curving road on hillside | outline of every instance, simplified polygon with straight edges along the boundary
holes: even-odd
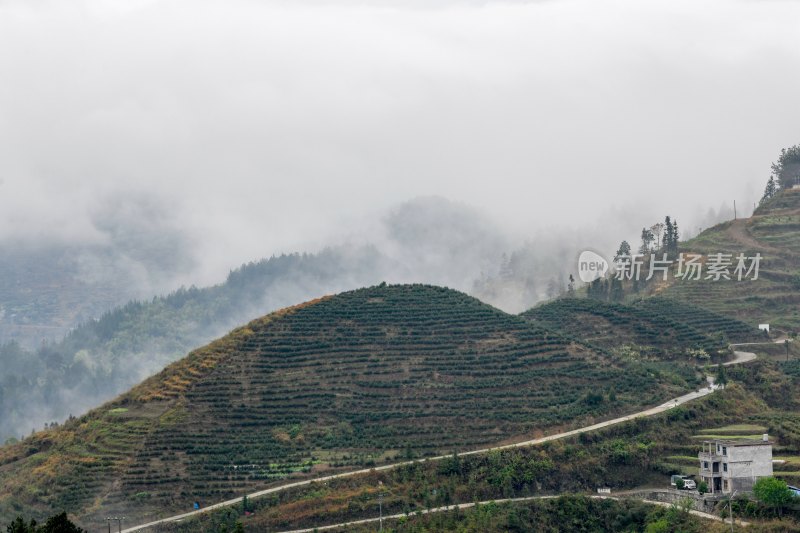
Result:
[[[426,514],[467,509],[480,505],[523,502],[535,500],[554,499],[557,495],[546,495],[544,496],[534,496],[515,498],[490,500],[477,502],[458,504],[418,511],[422,515]],[[416,516],[416,511],[410,515],[402,513],[373,518],[356,520],[348,522],[312,528],[291,530],[280,532],[281,533],[313,533],[317,531],[323,531],[341,529],[356,525],[361,525],[380,522],[378,521],[395,520],[410,516]],[[719,516],[695,510],[689,510],[690,514],[706,519],[729,523]],[[641,501],[650,504],[665,507],[672,507],[671,503],[646,499]],[[595,499],[624,499],[624,496],[589,495],[589,497]],[[749,526],[749,522],[744,522],[737,519],[736,524],[743,526]]]
[[[734,350],[734,358],[730,361],[723,363],[723,366],[727,366],[749,362],[755,360],[757,357],[755,353],[751,352],[742,351]],[[735,346],[740,346],[739,344]]]
[[[755,360],[757,356],[755,353],[743,351],[735,350],[735,347],[746,346],[753,346],[769,344],[783,344],[787,341],[794,342],[786,337],[782,337],[775,340],[763,342],[754,342],[730,344],[730,348],[734,349],[734,359],[722,364],[725,366],[744,363]]]
[[[628,415],[568,431],[511,444],[457,453],[461,457],[508,449],[533,446],[578,435],[619,424],[639,418],[653,416],[688,402],[709,395],[719,387],[714,384],[712,376],[708,376],[708,386],[672,399],[657,406]],[[369,473],[389,470],[408,465],[430,461],[444,460],[453,456],[448,454],[352,471],[294,482],[247,494],[247,498],[251,500],[290,489]],[[169,522],[176,522],[211,511],[240,504],[244,495],[239,497],[214,504],[202,509],[168,517],[125,529],[121,533],[131,533],[145,530]],[[746,363],[756,359],[756,353],[741,351],[734,351],[734,359],[725,363],[726,366]]]

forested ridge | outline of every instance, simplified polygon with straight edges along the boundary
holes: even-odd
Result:
[[[324,294],[332,287],[342,290],[352,287],[371,270],[377,277],[381,258],[373,248],[329,249],[317,254],[292,254],[278,256],[244,265],[230,273],[224,283],[206,288],[182,288],[166,296],[131,302],[86,322],[68,333],[61,342],[44,343],[35,351],[26,350],[15,341],[0,345],[0,413],[0,444],[10,438],[19,438],[46,424],[63,421],[70,415],[76,415],[109,399],[156,372],[193,349],[264,313]]]

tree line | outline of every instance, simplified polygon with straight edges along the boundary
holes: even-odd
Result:
[[[66,512],[62,512],[47,519],[44,524],[39,525],[34,518],[27,522],[23,517],[19,516],[10,523],[6,529],[6,533],[88,533],[87,531],[77,526],[69,520]]]
[[[776,196],[781,190],[788,189],[800,184],[800,145],[796,145],[782,149],[777,161],[772,163],[771,168],[771,173],[768,179],[763,196],[760,202],[762,204],[767,201]]]
[[[649,227],[642,228],[641,235],[641,242],[637,250],[638,254],[645,256],[658,253],[667,254],[668,258],[678,256],[679,232],[677,221],[670,216],[666,216],[663,222],[656,223]],[[621,280],[614,276],[596,278],[587,287],[587,297],[598,300],[612,302],[623,302],[625,294],[625,289]],[[633,256],[631,245],[627,240],[623,240],[614,256],[614,263]],[[640,280],[634,278],[631,285],[632,292],[638,292],[642,286]],[[575,280],[570,276],[571,287]],[[568,295],[572,294],[575,290],[568,290]]]

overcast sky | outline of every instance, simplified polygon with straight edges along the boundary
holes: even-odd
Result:
[[[544,227],[618,226],[623,218],[640,227],[670,213],[693,226],[709,207],[736,200],[742,208],[758,198],[779,148],[800,142],[800,49],[797,32],[800,4],[792,1],[562,1],[526,2],[165,0],[143,1],[0,0],[0,238],[87,241],[107,239],[96,220],[125,207],[127,198],[148,199],[141,215],[190,234],[201,252],[225,257],[229,266],[281,250],[305,249],[360,232],[358,225],[417,195],[439,195],[479,208],[520,236]]]

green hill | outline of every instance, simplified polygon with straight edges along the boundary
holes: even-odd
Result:
[[[16,343],[0,344],[0,414],[0,445],[9,437],[20,437],[53,421],[64,421],[71,413],[78,414],[114,397],[186,354],[190,350],[205,344],[235,327],[268,312],[321,295],[378,282],[383,260],[374,248],[366,246],[328,249],[316,254],[294,254],[277,256],[244,265],[230,273],[224,283],[210,287],[181,289],[166,296],[128,303],[76,327],[57,343],[44,343],[33,352]]]
[[[238,505],[160,526],[160,533],[232,530],[236,520],[243,522],[245,531],[284,531],[377,517],[379,496],[382,492],[383,515],[407,514],[412,518],[425,509],[498,499],[583,493],[592,495],[600,485],[610,487],[614,495],[623,496],[625,490],[669,487],[671,474],[696,474],[702,440],[715,435],[730,438],[769,434],[774,445],[775,469],[776,476],[795,486],[800,479],[800,372],[787,376],[786,367],[800,368],[797,360],[789,363],[760,361],[728,368],[730,381],[725,389],[657,415],[534,446],[491,451],[483,454],[461,455],[438,461],[420,462],[385,471],[377,471],[283,490],[278,497],[268,496],[248,500],[249,517]],[[749,531],[795,531],[798,514],[782,523],[760,528],[759,520],[773,515],[760,502],[744,500],[738,507],[736,516],[754,522]],[[569,509],[557,513],[559,521],[568,519]],[[611,531],[617,529],[607,524],[591,531]],[[502,531],[528,531],[532,529],[508,527]],[[681,526],[658,530],[691,531]],[[586,510],[578,510],[578,517],[586,522]],[[643,530],[626,526],[623,531]],[[724,507],[724,501],[718,503],[718,512]],[[562,525],[561,530],[576,529]]]
[[[654,297],[637,301],[630,305],[602,301],[586,298],[561,298],[543,304],[521,314],[523,318],[607,350],[617,349],[622,345],[634,346],[642,354],[663,359],[685,358],[690,350],[704,350],[711,356],[725,352],[728,343],[756,341],[764,338],[758,329],[742,322],[688,303],[660,297]]]
[[[450,289],[418,285],[382,286],[327,297],[265,316],[194,352],[113,401],[59,427],[40,432],[15,445],[0,448],[0,524],[23,510],[40,517],[62,508],[76,514],[85,525],[98,526],[109,513],[123,513],[133,522],[173,511],[188,510],[195,500],[204,504],[241,494],[288,476],[472,448],[631,411],[697,385],[698,379],[689,366],[615,358]]]
[[[723,253],[736,255],[742,253],[751,256],[759,252],[762,256],[758,280],[729,281],[697,280],[684,280],[670,276],[668,282],[650,288],[659,294],[690,303],[700,303],[705,308],[746,322],[754,326],[760,323],[770,323],[772,327],[788,331],[797,331],[800,326],[800,190],[788,189],[761,205],[750,218],[729,221],[707,229],[696,237],[680,244],[680,251],[707,255]]]

